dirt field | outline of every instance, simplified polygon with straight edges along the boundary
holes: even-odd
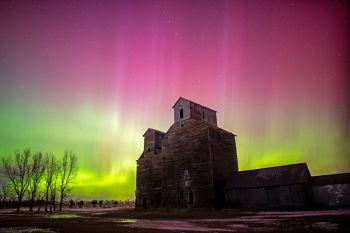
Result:
[[[143,212],[130,209],[100,208],[94,209],[67,209],[62,213],[54,213],[50,214],[42,213],[29,214],[26,209],[19,215],[14,214],[12,210],[0,211],[0,233],[25,233],[29,232],[34,233],[48,233],[97,232],[121,232],[125,233],[130,232],[350,232],[350,209],[313,211],[257,211],[259,212],[237,210],[205,211],[191,211],[173,212],[151,211]]]

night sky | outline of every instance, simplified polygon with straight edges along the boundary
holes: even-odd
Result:
[[[307,162],[312,175],[317,175],[350,171],[349,49],[350,33],[349,5],[341,1],[146,1],[0,1],[0,157],[28,147],[35,151],[51,151],[58,156],[62,156],[65,148],[73,149],[79,157],[79,174],[73,194],[85,198],[125,199],[134,197],[135,187],[136,162],[143,149],[143,134],[149,127],[166,131],[173,122],[172,106],[180,95],[218,111],[218,126],[237,135],[239,169],[243,170],[292,163]]]

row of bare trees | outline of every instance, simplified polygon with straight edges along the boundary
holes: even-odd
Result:
[[[44,194],[45,200],[45,211],[48,211],[48,207],[56,209],[56,205],[57,195],[59,195],[59,211],[62,211],[63,200],[66,198],[71,189],[78,172],[78,159],[74,152],[70,150],[66,150],[62,158],[58,159],[51,153],[44,154],[39,152],[32,154],[30,149],[25,149],[21,154],[18,150],[12,155],[2,158],[2,172],[7,180],[7,182],[3,184],[2,199],[11,192],[16,198],[17,204],[17,208],[16,212],[19,213],[25,194],[28,194],[29,209],[32,213],[34,205],[40,189]]]

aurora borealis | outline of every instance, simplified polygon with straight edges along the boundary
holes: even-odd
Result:
[[[75,151],[79,158],[79,175],[73,194],[86,198],[126,199],[134,197],[136,162],[143,149],[143,134],[149,126],[165,132],[173,122],[172,107],[179,95],[217,110],[219,126],[237,135],[239,166],[241,170],[300,162],[307,162],[312,175],[346,172],[350,170],[349,51],[350,20],[348,3],[343,1],[147,1],[10,1],[0,1],[0,157],[28,147],[35,151],[50,151],[61,157],[66,147]]]

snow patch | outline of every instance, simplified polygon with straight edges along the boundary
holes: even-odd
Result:
[[[126,225],[126,226],[136,228],[140,228],[157,229],[164,230],[185,231],[206,232],[232,232],[236,231],[232,229],[214,228],[199,226],[197,226],[191,223],[186,221],[176,220],[140,220],[140,221]]]
[[[266,216],[273,217],[279,216],[285,218],[291,218],[306,217],[325,216],[337,216],[350,215],[350,210],[333,210],[329,211],[288,211],[268,212],[258,212],[257,215],[262,215]]]
[[[337,230],[339,225],[335,223],[325,222],[316,222],[318,223],[314,223],[310,226],[317,228],[319,228],[325,230]]]
[[[0,233],[56,233],[58,232],[51,230],[53,229],[48,228],[48,229],[37,228],[29,227],[13,227],[11,228],[0,228]]]

